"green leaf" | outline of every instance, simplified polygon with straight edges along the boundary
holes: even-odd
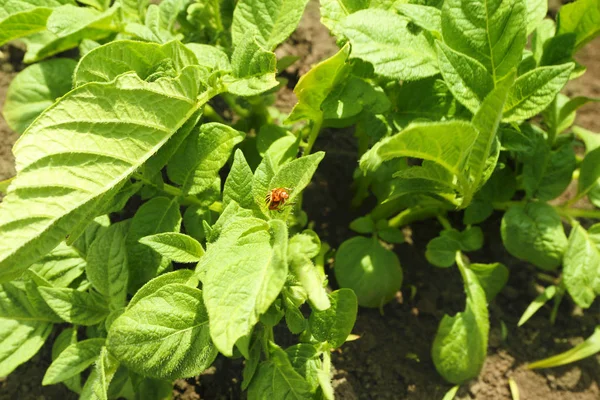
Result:
[[[178,41],[172,41],[163,45],[155,43],[145,43],[137,41],[123,40],[118,40],[98,47],[89,52],[81,59],[76,68],[73,81],[75,87],[92,82],[109,82],[124,73],[133,71],[142,79],[146,80],[155,70],[156,66],[168,59],[176,73],[181,73],[184,68],[199,63],[192,51]]]
[[[351,222],[349,228],[358,233],[367,234],[375,232],[375,223],[371,217],[368,215],[366,216],[357,218]]]
[[[507,267],[501,263],[483,264],[474,263],[469,265],[470,270],[475,274],[486,295],[487,302],[490,303],[503,288],[507,283],[509,275],[509,271]]]
[[[576,110],[585,105],[589,103],[595,103],[600,102],[600,98],[592,98],[583,96],[579,96],[571,99],[566,98],[567,101],[560,107],[558,116],[557,117],[557,133],[561,133],[567,129],[572,125],[575,120],[576,114]]]
[[[432,358],[437,370],[446,381],[458,384],[478,376],[486,357],[489,327],[489,323],[486,296],[475,275],[469,268],[459,267],[463,276],[467,300],[465,310],[452,317],[445,315],[440,323],[432,348]]]
[[[20,365],[27,361],[38,352],[48,337],[52,330],[52,324],[44,322],[32,321],[21,321],[9,319],[3,319],[0,325],[0,376],[7,376],[11,373]]]
[[[545,290],[532,301],[524,312],[519,321],[517,326],[521,326],[525,323],[543,306],[556,295],[556,286],[552,286],[548,286]]]
[[[126,241],[129,272],[128,292],[133,293],[144,284],[166,268],[170,261],[139,241],[141,238],[158,233],[179,231],[181,220],[179,209],[179,204],[176,200],[163,197],[155,197],[140,207],[132,219]]]
[[[328,96],[321,105],[324,119],[344,119],[353,117],[358,115],[364,111],[374,114],[381,114],[387,111],[390,107],[390,103],[383,89],[353,75],[350,75],[347,79],[339,83]]]
[[[531,363],[527,366],[529,369],[550,368],[572,363],[594,355],[600,352],[600,326],[597,326],[593,334],[584,341],[571,349],[557,355]]]
[[[592,188],[600,183],[600,148],[593,149],[595,150],[587,152],[581,164],[578,185],[578,195],[582,195],[589,192]]]
[[[461,246],[460,243],[460,233],[454,229],[450,231],[442,231],[441,235],[431,240],[427,245],[425,255],[428,262],[438,267],[445,268],[454,265],[457,251],[459,251]]]
[[[234,156],[234,160],[224,186],[223,193],[223,204],[225,208],[232,200],[239,204],[242,208],[252,209],[256,207],[252,193],[253,188],[252,184],[253,176],[252,172],[241,150],[237,149]]]
[[[127,292],[128,270],[128,266],[126,242],[126,238],[129,227],[129,221],[124,221],[112,225],[91,244],[87,258],[86,275],[92,285],[98,292],[107,297],[111,310],[119,309],[125,305]]]
[[[476,60],[462,53],[453,50],[445,44],[437,42],[437,54],[440,71],[454,96],[459,101],[472,112],[475,113],[479,108],[484,99],[494,87],[494,80],[483,64]]]
[[[160,5],[152,4],[147,8],[143,26],[141,23],[134,22],[128,23],[125,27],[126,33],[146,41],[161,43],[165,43],[176,38],[181,38],[181,35],[174,35],[172,32],[172,23],[180,12],[183,7],[183,1],[179,0],[173,1],[163,1]]]
[[[54,341],[52,349],[52,361],[56,360],[61,353],[70,345],[77,342],[77,333],[76,329],[72,328],[66,328],[58,335]],[[69,388],[69,389],[77,393],[81,393],[82,388],[81,381],[81,374],[78,374],[62,382]]]
[[[86,258],[90,247],[94,240],[103,233],[104,233],[111,223],[110,219],[108,215],[101,215],[93,219],[94,220],[89,223],[83,232],[71,245],[77,252],[81,257]],[[60,244],[57,248],[61,247]]]
[[[451,173],[461,178],[464,173],[464,166],[467,156],[479,133],[469,122],[457,121],[424,124],[414,124],[395,135],[381,140],[360,159],[360,166],[363,171],[373,171],[383,162],[398,157],[413,157],[434,162],[441,166]]]
[[[336,85],[346,77],[349,71],[347,60],[350,53],[350,45],[345,45],[333,56],[315,65],[311,70],[301,77],[293,90],[298,100],[292,111],[284,123],[291,123],[306,119],[315,121],[321,119],[323,114],[321,106]]]
[[[539,65],[542,58],[544,50],[544,45],[546,41],[553,37],[554,37],[556,29],[554,20],[549,19],[543,19],[536,28],[533,34],[532,39],[531,45],[533,53],[534,58]],[[527,0],[528,6],[538,0]]]
[[[73,248],[68,246],[62,241],[57,247],[36,263],[31,266],[30,270],[36,273],[55,287],[67,287],[85,271],[86,263],[77,252]]]
[[[410,20],[392,12],[376,9],[360,10],[348,16],[342,24],[342,32],[349,40],[352,45],[351,58],[358,58],[372,64],[376,74],[392,79],[415,80],[435,75],[438,71],[436,56],[431,37],[425,32],[415,33],[409,29]]]
[[[573,3],[565,5],[559,9],[558,20],[557,35],[572,33],[575,34],[576,42],[574,51],[578,50],[594,38],[600,33],[600,3],[596,0],[578,0]]]
[[[198,61],[199,65],[207,67],[213,70],[222,71],[226,71],[231,70],[231,66],[228,55],[224,51],[217,47],[209,45],[197,43],[186,43],[185,46],[194,53]]]
[[[527,33],[528,35],[534,31],[546,16],[548,11],[548,0],[525,0],[526,7],[527,23]]]
[[[173,283],[162,287],[153,293],[139,300],[114,321],[108,334],[107,345],[109,351],[131,370],[146,376],[171,380],[201,374],[214,360],[218,352],[210,340],[207,311],[203,303],[202,291],[179,283]]]
[[[392,227],[381,229],[377,231],[378,237],[385,242],[397,244],[404,243],[405,241],[404,233],[400,229]]]
[[[286,257],[287,249],[287,226],[281,220],[273,220],[268,223],[252,218],[242,218],[237,225],[235,220],[228,223],[225,229],[220,235],[219,240],[210,246],[198,266],[198,271],[202,271],[201,279],[203,284],[204,299],[210,318],[210,333],[214,343],[221,353],[231,357],[234,345],[240,337],[247,335],[258,321],[260,315],[267,311],[282,289],[286,279],[288,270]]]
[[[441,35],[442,30],[441,17],[441,11],[434,7],[426,5],[414,4],[399,2],[395,2],[394,6],[397,11],[411,20],[415,24],[420,27],[431,32],[435,32],[437,35]]]
[[[39,63],[28,67],[19,73],[12,81],[6,94],[6,98],[3,108],[3,114],[9,126],[18,133],[23,133],[26,129],[43,111],[49,107],[59,98],[71,90],[73,72],[77,64],[74,60],[58,58]]]
[[[506,249],[511,255],[531,263],[545,270],[552,270],[559,266],[567,246],[567,239],[559,216],[552,206],[541,202],[534,202],[510,207],[503,217],[501,227],[502,240]]]
[[[320,7],[321,21],[335,36],[341,36],[341,30],[340,23],[350,14],[369,7],[369,0],[320,0],[321,9]]]
[[[190,68],[177,79],[165,79],[155,83],[145,82],[130,74],[120,76],[117,80],[107,84],[93,83],[82,86],[68,93],[36,119],[13,148],[18,173],[0,207],[0,282],[16,278],[30,265],[52,249],[71,232],[74,240],[93,217],[98,207],[113,196],[117,188],[155,152],[164,145],[169,138],[196,110],[206,100],[195,100],[199,94],[194,69]],[[85,114],[73,113],[73,109],[85,110]],[[59,144],[55,139],[58,134],[62,138]],[[107,101],[111,101],[111,107],[105,107]],[[172,112],[164,113],[165,108]]]
[[[271,89],[279,84],[275,78],[276,70],[276,58],[275,54],[262,48],[256,41],[253,36],[248,36],[236,46],[231,57],[232,73],[222,79],[225,84],[228,92],[238,96],[250,96],[257,95]]]
[[[305,400],[312,397],[310,385],[306,381],[293,367],[286,353],[273,343],[269,343],[269,348],[271,355],[270,359],[261,363],[255,375],[250,384],[248,391],[248,400],[271,399]]]
[[[232,35],[232,41],[235,43],[241,42],[245,37],[256,37],[260,44],[267,49],[272,50],[285,40],[296,28],[299,23],[308,0],[277,0],[266,3],[260,0],[242,0],[237,3],[233,16],[233,22],[231,27]]]
[[[54,8],[58,7],[63,4],[73,3],[69,0],[50,0],[42,2],[34,0],[20,0],[18,1],[3,1],[0,5],[0,46],[12,40],[23,37],[45,30],[48,17],[52,14]]]
[[[175,271],[163,274],[151,280],[139,289],[131,299],[127,307],[129,309],[139,301],[157,291],[164,286],[172,284],[180,284],[195,288],[198,286],[198,278],[194,276],[194,271],[184,269],[180,269]]]
[[[567,82],[575,64],[570,63],[560,65],[539,67],[518,77],[510,91],[504,109],[504,113],[503,122],[512,122],[524,120],[532,117],[546,108],[560,91]]]
[[[584,143],[586,148],[586,152],[589,152],[599,147],[600,147],[600,136],[599,134],[583,128],[578,126],[574,126],[573,131]]]
[[[319,386],[319,381],[317,375],[323,368],[319,353],[315,345],[306,343],[299,343],[295,345],[288,347],[285,351],[294,369],[308,382],[314,392]],[[329,372],[327,372],[327,380],[329,380]]]
[[[103,346],[95,366],[93,372],[88,379],[80,397],[93,400],[109,400],[109,386],[119,367],[119,362],[108,352],[107,348]]]
[[[335,266],[334,270],[337,282],[342,287],[352,289],[356,294],[359,305],[365,307],[378,308],[391,300],[402,285],[403,275],[399,260],[395,253],[384,248],[375,238],[355,237],[342,243],[335,255]]]
[[[82,292],[74,289],[45,287],[39,287],[38,289],[41,295],[51,309],[64,320],[73,324],[88,326],[97,324],[105,319],[108,315],[109,311],[105,300],[99,295],[94,292]]]
[[[97,339],[90,339],[74,343],[69,346],[55,359],[47,370],[42,381],[42,385],[48,385],[60,383],[82,372],[95,362],[98,358],[102,347],[104,346],[105,338],[99,338]]]
[[[250,384],[253,378],[260,361],[261,356],[262,338],[262,331],[259,331],[259,333],[254,335],[252,343],[249,349],[249,357],[245,359],[245,364],[243,372],[243,380],[241,386],[242,390],[246,390]]]
[[[186,233],[198,241],[203,241],[207,236],[203,224],[206,223],[210,226],[216,219],[216,213],[208,209],[198,205],[192,205],[187,208],[183,216],[183,224]]]
[[[28,291],[28,282],[14,281],[16,282],[2,284],[0,287],[0,317],[4,319],[12,319],[20,321],[58,322],[62,321],[55,314],[45,308],[42,300],[42,307],[38,306]],[[34,289],[37,287],[34,283]]]
[[[185,194],[196,195],[210,188],[217,177],[220,170],[228,160],[234,146],[243,140],[245,134],[226,125],[218,123],[208,123],[200,126],[197,132],[193,132],[179,148],[169,163],[167,170],[170,179],[174,182],[181,185]]]
[[[475,226],[466,228],[461,234],[460,239],[461,250],[468,252],[475,251],[479,250],[483,246],[484,240],[483,232],[480,227]]]
[[[167,232],[148,236],[141,238],[139,242],[148,246],[161,255],[173,261],[183,263],[189,263],[198,262],[204,253],[204,250],[199,242],[191,237],[184,234],[172,232]]]
[[[494,83],[498,81],[518,65],[522,57],[522,52],[526,43],[526,25],[527,21],[525,0],[493,0],[489,1],[479,0],[467,4],[462,0],[449,0],[444,2],[442,9],[442,31],[444,42],[454,50],[476,59],[483,64],[493,77]]]
[[[600,237],[591,235],[580,225],[576,225],[572,229],[564,256],[563,265],[563,281],[567,290],[576,304],[583,308],[589,308],[593,302],[596,296],[600,294]]]
[[[331,303],[331,307],[322,311],[314,310],[311,314],[309,320],[309,325],[313,336],[320,342],[328,342],[332,348],[340,347],[346,340],[351,332],[355,322],[358,309],[357,297],[351,289],[340,289],[333,292],[329,295]]]

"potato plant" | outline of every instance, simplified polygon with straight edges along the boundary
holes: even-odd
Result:
[[[378,203],[368,215],[354,220],[350,227],[360,235],[343,242],[336,254],[334,272],[339,285],[354,289],[360,306],[380,307],[392,298],[402,284],[403,273],[397,255],[386,245],[405,241],[400,228],[414,221],[437,217],[444,230],[427,244],[425,257],[438,268],[457,268],[463,280],[466,299],[464,311],[441,319],[430,353],[438,372],[449,382],[459,384],[478,375],[486,357],[489,327],[488,304],[507,282],[509,270],[501,263],[482,264],[468,254],[481,248],[485,238],[479,225],[495,211],[503,212],[501,231],[504,248],[513,256],[536,266],[547,285],[545,292],[525,311],[521,325],[548,300],[555,301],[555,309],[566,294],[581,308],[588,309],[600,291],[600,224],[591,225],[600,215],[600,173],[599,136],[573,125],[578,107],[598,99],[566,96],[560,93],[567,82],[584,74],[587,69],[572,58],[579,50],[600,33],[600,3],[596,0],[578,0],[561,8],[555,20],[548,18],[546,0],[478,0],[384,1],[321,0],[322,21],[342,45],[339,53],[315,68],[311,73],[332,78],[306,83],[304,90],[324,91],[319,109],[313,108],[310,117],[316,126],[354,126],[361,160],[355,175],[355,206],[374,195]],[[578,188],[568,201],[556,200],[575,179]],[[459,218],[448,216],[458,211]]]
[[[163,0],[159,5],[142,0],[85,0],[79,5],[71,0],[0,0],[0,44],[19,38],[26,46],[25,63],[32,63],[12,81],[2,113],[11,127],[21,134],[13,149],[18,174],[1,185],[4,196],[0,206],[0,376],[5,376],[34,355],[51,336],[53,362],[44,376],[43,385],[63,383],[85,399],[169,399],[174,379],[198,375],[212,364],[218,354],[245,359],[242,387],[251,399],[278,398],[332,398],[330,351],[344,343],[356,319],[357,299],[350,289],[327,293],[323,264],[325,250],[302,210],[302,193],[325,154],[311,151],[314,140],[305,123],[294,125],[273,107],[274,94],[284,81],[276,73],[290,63],[288,59],[277,60],[273,50],[291,34],[301,18],[307,0],[263,2],[258,0],[220,1]],[[273,329],[283,319],[297,343],[285,349],[277,345]],[[213,104],[227,104],[228,119]],[[59,56],[71,48],[78,59]],[[298,108],[314,104],[303,100]],[[275,190],[287,197],[272,197]]]

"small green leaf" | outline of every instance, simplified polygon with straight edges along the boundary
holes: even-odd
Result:
[[[503,122],[514,122],[524,120],[532,117],[546,108],[567,82],[575,64],[570,63],[560,65],[539,67],[518,77],[510,91],[504,109]]]
[[[583,308],[589,308],[598,294],[600,296],[600,237],[591,235],[580,225],[576,225],[572,229],[564,256],[563,265],[563,281],[567,290],[576,304]]]
[[[145,283],[154,277],[168,266],[170,261],[139,241],[141,238],[158,233],[179,231],[181,220],[178,201],[164,197],[155,197],[140,207],[132,219],[126,241],[129,272],[128,292],[133,293]]]
[[[94,292],[82,292],[74,289],[45,287],[39,287],[40,294],[53,311],[64,320],[73,324],[88,326],[97,324],[105,319],[109,313],[108,307],[104,298]]]
[[[600,8],[597,0],[579,0],[573,3],[565,5],[560,8],[558,15],[558,22],[557,35],[568,33],[575,34],[576,39],[575,52],[590,41],[600,33]]]
[[[469,227],[462,232],[461,231],[460,242],[461,250],[467,252],[476,251],[480,249],[483,245],[484,241],[484,237],[483,232],[480,227],[474,226],[476,227]]]
[[[391,300],[402,285],[403,275],[399,260],[393,252],[384,248],[375,238],[355,237],[342,243],[336,253],[334,270],[337,282],[341,287],[350,288],[355,292],[360,306],[366,307],[377,308]]]
[[[144,298],[152,294],[164,286],[177,283],[180,284],[195,288],[198,286],[198,278],[194,276],[194,271],[185,269],[180,269],[175,271],[163,274],[151,280],[139,289],[130,301],[127,307],[129,309],[139,301]]]
[[[229,93],[240,96],[251,96],[260,94],[278,85],[278,81],[275,78],[276,70],[276,58],[275,54],[262,48],[256,41],[253,36],[246,36],[235,48],[231,57],[232,70],[232,74],[224,77],[223,80]]]
[[[483,264],[474,263],[469,265],[470,270],[474,273],[478,280],[486,295],[487,303],[491,302],[507,283],[509,275],[509,271],[507,267],[501,263]]]
[[[284,41],[296,28],[299,23],[308,0],[277,0],[266,3],[260,0],[242,0],[237,3],[233,16],[233,20],[231,28],[232,32],[232,39],[234,43],[242,42],[245,37],[256,37],[260,44],[267,49],[272,50],[280,43]]]
[[[144,237],[140,239],[140,243],[144,244],[150,247],[158,253],[167,258],[173,261],[183,263],[191,263],[199,261],[204,253],[204,249],[202,248],[201,244],[191,237],[180,233],[171,232],[167,232]]]
[[[119,364],[115,357],[108,352],[107,348],[103,346],[100,351],[99,356],[94,368],[93,372],[87,380],[80,397],[92,400],[109,400],[109,387],[117,371]]]
[[[349,289],[340,289],[333,292],[329,295],[331,303],[331,307],[323,311],[313,310],[309,319],[309,325],[312,335],[318,340],[322,342],[327,341],[333,349],[339,347],[344,343],[351,332],[355,322],[358,308],[357,298],[353,291]]]
[[[126,240],[127,232],[129,228],[129,222],[125,221],[112,225],[91,244],[87,258],[86,274],[92,285],[97,291],[108,298],[111,309],[118,309],[125,305],[127,292],[128,270]]]
[[[567,246],[567,239],[559,216],[552,206],[545,203],[536,202],[510,207],[503,217],[501,227],[502,240],[507,251],[512,255],[523,260],[530,262],[544,270],[552,270],[559,266]]]
[[[38,352],[52,331],[52,324],[44,322],[32,321],[22,321],[7,319],[3,319],[0,325],[0,376],[7,376],[11,373],[20,365],[27,361]]]
[[[435,32],[440,36],[442,31],[441,16],[441,11],[437,8],[431,6],[425,5],[407,3],[399,2],[394,3],[394,8],[401,14],[410,19],[413,23],[422,28],[431,32]]]
[[[425,32],[414,32],[409,29],[410,20],[391,12],[378,9],[366,9],[352,14],[345,19],[342,24],[342,32],[349,40],[352,45],[351,58],[359,58],[372,64],[376,74],[392,79],[414,80],[435,75],[438,71],[436,56],[431,37]]]
[[[555,296],[556,292],[556,286],[548,286],[545,290],[532,301],[524,312],[519,321],[517,326],[521,326],[525,323],[542,307],[550,300]]]
[[[589,192],[592,188],[600,183],[600,147],[586,153],[585,157],[581,164],[578,185],[578,195],[582,195]]]
[[[111,353],[130,369],[143,375],[170,380],[197,375],[207,368],[215,359],[217,351],[210,339],[207,312],[203,302],[201,291],[179,283],[173,283],[162,287],[153,293],[140,299],[113,322],[107,337],[107,346]]]
[[[404,243],[405,239],[404,234],[400,229],[392,227],[388,227],[390,228],[385,228],[377,231],[377,234],[380,239],[386,242],[396,244]]]
[[[525,2],[527,10],[526,12],[527,18],[527,33],[528,35],[534,31],[536,27],[540,24],[547,14],[548,8],[548,1],[544,0],[526,0]]]
[[[74,249],[61,242],[56,248],[30,267],[30,270],[36,273],[55,287],[67,287],[85,271],[86,263]]]
[[[340,24],[348,15],[362,9],[369,8],[369,0],[322,0],[320,1],[321,9],[320,7],[321,21],[334,35],[339,37],[341,34],[341,29]]]
[[[427,244],[425,255],[428,262],[438,267],[445,268],[454,265],[457,251],[461,250],[461,233],[453,229],[451,230],[443,230],[439,236],[433,239]]]
[[[8,124],[13,130],[22,134],[26,129],[43,111],[49,107],[59,98],[71,90],[73,72],[77,64],[74,60],[63,58],[59,58],[32,65],[23,70],[12,80],[6,95],[2,113]]]
[[[351,222],[349,228],[358,233],[366,234],[371,233],[375,231],[375,223],[371,217],[369,215],[357,218]]]
[[[594,355],[600,352],[600,326],[595,329],[593,334],[584,341],[571,349],[557,355],[531,363],[527,366],[529,369],[550,368],[572,363]]]
[[[52,363],[46,372],[41,385],[50,385],[62,382],[82,372],[95,362],[98,358],[106,340],[100,337],[99,339],[90,339],[74,343],[67,347]]]
[[[247,163],[242,151],[238,149],[235,153],[234,160],[224,186],[223,193],[223,204],[225,208],[232,200],[239,204],[242,208],[253,209],[256,205],[252,193],[253,185],[252,187],[253,176],[252,171]]]
[[[58,335],[54,341],[52,349],[52,361],[55,361],[58,357],[68,346],[77,342],[77,333],[76,329],[70,328],[66,328]],[[81,381],[81,374],[78,374],[64,381],[63,380],[63,384],[73,391],[77,393],[81,393],[82,388]]]
[[[303,119],[316,120],[321,120],[323,112],[320,107],[334,87],[346,77],[348,72],[347,59],[350,53],[350,46],[346,45],[337,53],[328,59],[321,62],[314,66],[311,70],[301,77],[293,90],[298,100],[292,111],[285,122],[290,123],[296,122]]]
[[[226,71],[231,70],[231,67],[228,55],[221,49],[217,47],[205,44],[189,42],[184,45],[194,53],[198,61],[199,65],[204,66],[217,71]]]

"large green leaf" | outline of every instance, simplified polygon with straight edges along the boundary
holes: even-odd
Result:
[[[284,222],[275,219],[269,223],[253,218],[242,218],[239,223],[230,221],[225,227],[218,240],[210,246],[197,267],[201,271],[205,303],[209,314],[211,336],[219,351],[230,356],[238,339],[249,334],[261,315],[267,311],[282,289],[287,276],[288,268],[286,257],[287,247],[287,228]]]
[[[544,270],[552,270],[559,266],[567,246],[567,239],[559,216],[551,205],[540,202],[534,202],[509,208],[502,219],[501,229],[502,239],[505,247],[509,253],[516,257],[532,263]]]
[[[72,59],[58,58],[33,65],[20,72],[12,81],[6,95],[6,100],[3,107],[3,114],[10,127],[18,133],[23,133],[26,129],[43,111],[49,107],[59,98],[71,90],[73,72],[77,63]]]
[[[110,83],[90,83],[73,90],[44,112],[28,129],[13,148],[18,173],[0,207],[0,281],[10,280],[18,276],[35,261],[53,248],[69,234],[75,240],[100,206],[112,197],[121,184],[153,154],[164,145],[169,138],[207,99],[207,94],[200,96],[194,68],[187,68],[178,79],[162,79],[155,82],[145,82],[133,74],[127,74]]]
[[[97,324],[104,320],[109,314],[109,310],[105,300],[95,292],[82,292],[74,289],[64,288],[40,287],[38,289],[42,297],[51,309],[64,320],[73,324],[88,326]]]
[[[489,323],[487,306],[486,295],[475,274],[467,267],[460,266],[464,281],[466,296],[466,309],[452,317],[445,315],[440,323],[432,348],[432,358],[438,372],[449,382],[459,384],[478,375],[486,358],[489,327]]]
[[[352,51],[350,57],[362,59],[373,65],[375,73],[391,79],[414,80],[438,74],[437,58],[433,44],[433,39],[424,31],[416,33],[409,29],[410,20],[391,12],[378,9],[360,10],[344,19],[342,31],[352,45]]]
[[[61,352],[59,356],[54,360],[46,372],[43,379],[42,384],[47,385],[55,384],[66,380],[81,373],[96,361],[99,357],[101,348],[104,346],[105,338],[95,338],[73,343]]]
[[[532,117],[546,108],[565,85],[575,65],[571,63],[554,66],[539,67],[524,74],[518,77],[510,91],[504,110],[503,122],[513,122],[527,119]]]
[[[579,0],[561,7],[558,16],[558,24],[557,35],[566,34],[575,34],[576,41],[575,44],[575,51],[577,50],[596,37],[600,32],[600,1],[596,0]]]
[[[47,21],[54,8],[58,7],[64,4],[72,4],[72,0],[2,0],[0,3],[0,45],[17,38],[23,37],[45,30]]]
[[[350,14],[369,7],[369,0],[320,0],[321,9],[320,7],[321,21],[334,35],[339,36],[341,35],[341,30],[340,23]]]
[[[207,311],[203,303],[201,290],[178,283],[172,283],[160,288],[153,293],[139,300],[114,321],[108,333],[107,346],[111,353],[130,369],[143,375],[170,380],[198,375],[214,361],[217,351],[211,342],[209,331]]]
[[[185,263],[198,262],[204,253],[204,250],[199,242],[187,235],[173,232],[165,232],[143,237],[139,242],[150,247],[155,251],[168,259],[181,263]]]
[[[233,22],[231,27],[232,33],[232,39],[234,43],[240,42],[246,37],[256,37],[260,44],[272,51],[277,45],[285,40],[296,28],[299,23],[308,0],[276,0],[266,2],[262,0],[242,0],[237,3],[233,16]]]
[[[8,376],[16,368],[23,363],[27,361],[37,353],[42,346],[52,330],[52,324],[44,322],[32,321],[20,321],[8,319],[2,319],[0,326],[0,376]]]
[[[477,60],[484,65],[492,75],[495,82],[507,74],[520,63],[526,40],[526,27],[527,21],[525,0],[477,0],[473,1],[461,0],[448,0],[443,3],[442,14],[442,32],[445,43],[453,49]]]
[[[589,308],[597,295],[600,295],[600,234],[600,226],[596,225],[590,229],[589,234],[582,226],[578,225],[573,228],[569,238],[568,245],[564,255],[563,281],[567,290],[577,305],[583,308]]]

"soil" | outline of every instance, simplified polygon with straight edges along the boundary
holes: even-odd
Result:
[[[452,386],[437,374],[430,357],[431,346],[439,321],[445,313],[453,314],[465,307],[460,275],[455,268],[439,269],[428,264],[424,257],[424,246],[442,229],[435,221],[412,224],[407,230],[413,245],[407,243],[394,246],[404,268],[404,285],[394,301],[383,308],[383,314],[373,309],[360,309],[354,333],[361,337],[333,353],[335,399],[415,399],[432,400],[441,399]],[[523,400],[595,400],[600,398],[600,357],[596,356],[559,368],[532,371],[526,368],[526,363],[561,352],[584,340],[600,322],[600,301],[584,312],[567,300],[562,302],[555,325],[549,323],[550,307],[544,307],[522,327],[517,328],[517,320],[541,288],[536,283],[537,271],[530,265],[509,256],[503,248],[499,232],[501,214],[496,214],[483,224],[486,241],[483,250],[470,254],[476,262],[502,262],[510,269],[509,283],[489,306],[491,327],[487,359],[479,378],[461,386],[456,399],[499,400],[512,399],[507,379],[514,378]],[[322,132],[315,145],[315,150],[325,150],[327,154],[304,197],[304,207],[321,238],[335,248],[354,234],[347,229],[350,221],[365,212],[351,209],[353,171],[357,164],[355,141],[351,130],[327,129]],[[286,69],[284,76],[290,80],[278,97],[276,105],[287,111],[296,103],[292,89],[300,76],[313,64],[335,53],[337,49],[334,40],[319,22],[317,1],[311,1],[299,29],[277,51],[279,55],[296,55],[302,58]],[[175,382],[173,394],[176,400],[245,399],[240,389],[242,362],[219,357],[211,368],[198,377]],[[50,346],[48,343],[31,361],[0,382],[0,399],[71,399],[77,397],[61,385],[42,387],[41,381],[50,359]],[[584,76],[570,83],[564,91],[570,95],[600,96],[600,39],[583,48],[577,59],[589,69]],[[0,181],[14,175],[14,162],[10,149],[17,137],[0,118]],[[7,86],[20,64],[19,53],[4,47],[0,56],[0,105],[4,99]],[[600,103],[584,106],[578,113],[577,124],[600,133]],[[337,287],[331,272],[332,287]]]

